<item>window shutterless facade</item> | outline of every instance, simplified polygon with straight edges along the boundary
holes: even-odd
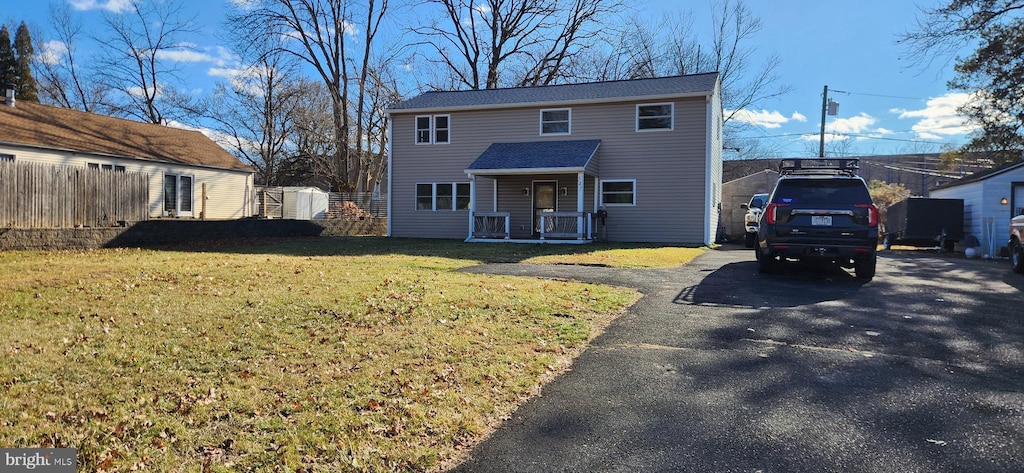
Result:
[[[632,206],[636,205],[636,181],[631,179],[629,180],[605,180],[601,181],[601,204],[609,206]]]
[[[93,163],[87,163],[88,168],[93,169],[97,169],[108,170],[116,172],[125,172],[125,167],[120,165],[105,164]]]
[[[540,135],[566,135],[571,134],[571,109],[549,109],[540,111]]]
[[[415,117],[416,133],[416,144],[446,144],[450,142],[450,115],[436,115],[432,116],[419,116]]]
[[[673,120],[674,105],[671,103],[662,103],[658,104],[638,104],[636,108],[636,131],[667,130],[672,130],[674,125]]]
[[[468,210],[470,199],[470,183],[449,183],[416,183],[416,210],[441,211]]]
[[[193,177],[186,175],[165,174],[164,179],[164,211],[179,216],[190,216],[193,211]]]

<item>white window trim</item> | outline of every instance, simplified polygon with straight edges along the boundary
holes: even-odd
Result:
[[[413,209],[416,211],[436,211],[436,183],[430,182],[418,182],[414,184],[414,196]],[[431,185],[431,209],[419,209],[419,198],[420,196],[418,192],[420,185]]]
[[[549,109],[541,109],[539,112],[539,135],[544,136],[550,136],[571,135],[572,131],[572,108],[551,108]],[[544,126],[545,122],[544,117],[544,112],[557,112],[560,111],[564,111],[568,112],[567,120],[568,132],[546,133],[544,131]]]
[[[418,115],[414,117],[414,144],[419,145],[444,144],[451,144],[452,122],[450,114],[440,114],[438,115]],[[437,131],[436,120],[439,116],[447,118],[447,127],[443,129],[448,132],[448,137],[447,141],[437,141],[436,137]],[[426,130],[428,133],[428,141],[423,142],[419,141],[419,134],[422,129],[418,127],[420,118],[428,118],[428,127]]]
[[[451,114],[445,114],[443,115],[435,115],[431,117],[431,142],[434,144],[450,144],[451,140]],[[448,137],[447,141],[437,141],[436,138],[437,129],[436,124],[436,117],[446,117],[447,125],[445,129],[447,131]]]
[[[440,211],[449,211],[454,212],[463,211],[467,211],[470,209],[456,209],[458,200],[458,184],[470,185],[470,182],[455,181],[445,182],[418,182],[414,184],[414,203],[413,207],[415,211],[431,211],[435,212]],[[450,185],[452,190],[451,198],[452,202],[451,207],[447,208],[438,208],[438,185]],[[419,197],[418,188],[421,185],[431,185],[431,209],[418,209],[418,199]],[[469,191],[472,192],[472,186]]]
[[[670,131],[674,130],[674,102],[664,102],[662,103],[647,103],[637,104],[635,110],[635,127],[637,132],[647,132]],[[655,106],[664,106],[666,105],[670,106],[669,119],[669,128],[652,128],[640,129],[640,123],[641,118],[638,110],[642,107]],[[657,117],[643,117],[648,119]]]
[[[598,194],[600,197],[600,205],[605,206],[612,206],[631,207],[637,205],[637,192],[636,179],[602,179],[598,184]],[[606,203],[604,200],[605,191],[603,189],[603,183],[615,183],[617,182],[630,182],[632,185],[632,203]]]
[[[161,208],[162,212],[167,212],[166,205],[166,181],[169,176],[174,176],[176,190],[174,215],[178,217],[190,217],[195,215],[196,198],[195,194],[196,182],[195,174],[166,172],[164,175],[164,186],[161,194],[163,198]],[[181,194],[182,184],[181,182],[182,178],[188,178],[190,185],[189,195],[191,197],[189,206],[191,210],[185,211],[182,210],[182,198]]]
[[[417,145],[427,145],[432,144],[433,140],[433,117],[429,115],[418,115],[414,117],[414,143]],[[428,118],[428,126],[426,130],[428,133],[428,140],[424,142],[419,141],[419,134],[421,130],[419,127],[419,122],[421,118]]]

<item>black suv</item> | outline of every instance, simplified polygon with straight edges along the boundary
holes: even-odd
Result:
[[[872,279],[875,273],[878,238],[878,209],[873,203],[865,183],[857,174],[859,159],[784,159],[779,164],[780,174],[761,218],[755,250],[760,272],[771,272],[782,262],[793,260],[828,262],[844,268],[853,268],[858,279]]]

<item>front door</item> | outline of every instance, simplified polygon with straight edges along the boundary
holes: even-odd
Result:
[[[535,238],[539,238],[541,221],[540,215],[544,212],[553,212],[557,211],[557,181],[538,181],[533,183],[533,206],[534,210],[533,227],[534,228],[533,235]]]
[[[1020,215],[1024,215],[1024,183],[1016,182],[1012,184],[1012,201],[1011,218]]]

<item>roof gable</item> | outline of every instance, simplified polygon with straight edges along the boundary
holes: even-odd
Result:
[[[94,153],[156,161],[248,171],[252,170],[200,132],[153,124],[144,123],[74,110],[19,101],[15,107],[0,104],[0,142],[47,149]]]
[[[627,99],[660,98],[675,96],[704,96],[714,94],[719,76],[718,72],[699,74],[656,78],[515,88],[428,92],[391,106],[388,111],[392,113],[445,109],[510,107],[527,105],[584,102],[601,102]]]

